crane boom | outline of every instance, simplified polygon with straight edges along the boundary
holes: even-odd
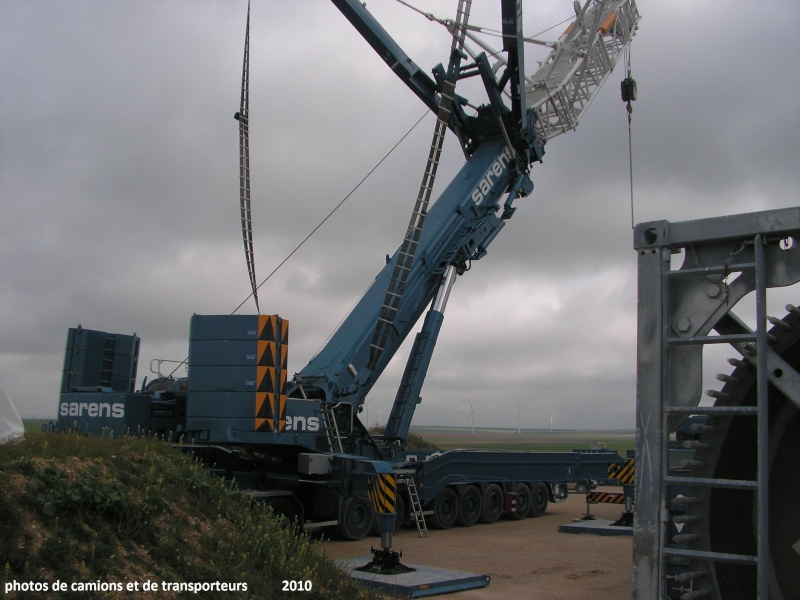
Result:
[[[521,0],[502,0],[504,52],[476,53],[463,44],[459,45],[475,62],[461,66],[457,74],[439,65],[433,69],[434,79],[427,78],[357,0],[331,0],[399,76],[431,109],[440,109],[446,89],[459,78],[480,76],[488,99],[470,115],[466,114],[467,100],[455,94],[449,124],[463,142],[467,162],[435,202],[424,212],[424,227],[414,233],[415,253],[412,261],[403,246],[392,256],[355,307],[316,356],[296,375],[289,388],[289,396],[319,400],[330,406],[346,407],[354,414],[409,333],[432,303],[447,272],[464,273],[472,261],[480,259],[514,210],[513,201],[534,189],[528,175],[531,163],[542,160],[544,141],[574,126],[635,32],[639,16],[634,0],[590,0],[581,8],[576,2],[576,18],[532,77],[524,76]],[[413,348],[387,427],[387,437],[404,442],[442,321],[443,301],[437,315],[428,315]],[[392,295],[392,318],[380,331],[380,352],[375,351],[376,323],[385,323],[387,290],[392,291],[397,269],[405,270],[402,293]],[[471,29],[464,27],[467,38],[475,39]],[[452,276],[444,292],[449,295]]]

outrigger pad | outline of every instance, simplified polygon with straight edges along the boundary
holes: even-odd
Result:
[[[366,558],[357,558],[345,559],[337,561],[344,568],[349,571],[352,579],[359,585],[399,598],[421,598],[485,587],[489,585],[490,579],[489,575],[463,572],[420,565],[412,565],[416,570],[395,575],[380,574],[356,570],[356,565],[363,564]]]
[[[416,569],[402,564],[400,560],[402,557],[402,551],[398,552],[390,550],[377,550],[371,547],[373,558],[370,562],[353,570],[383,575],[396,575],[416,571]]]

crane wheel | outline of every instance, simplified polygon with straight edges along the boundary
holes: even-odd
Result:
[[[523,519],[528,516],[532,507],[532,492],[528,485],[524,483],[519,483],[515,488],[515,509],[509,513],[509,516],[515,519]]]
[[[794,598],[800,588],[800,513],[797,509],[797,499],[800,495],[800,470],[796,464],[800,452],[800,410],[794,402],[772,385],[768,385],[768,434],[768,531],[770,558],[762,561],[761,569],[767,569],[770,598]],[[697,516],[696,530],[700,538],[689,549],[757,556],[757,526],[758,496],[756,491],[715,487],[700,495],[700,502],[687,507],[687,513]],[[695,451],[695,460],[706,463],[692,474],[709,478],[755,481],[758,473],[757,416],[711,415],[700,430],[699,441],[709,448]],[[758,570],[755,565],[699,561],[690,565],[690,571],[704,569],[708,573],[701,584],[712,589],[708,597],[714,600],[730,598],[753,598],[757,596]],[[749,362],[742,360],[731,373],[721,391],[731,396],[716,401],[715,405],[738,406],[757,406],[757,370]],[[780,356],[794,370],[800,370],[800,312],[792,306],[790,312],[769,333],[777,339],[769,349]],[[771,375],[780,378],[784,374],[777,368]]]
[[[458,517],[457,521],[459,525],[466,526],[471,526],[475,524],[481,516],[482,508],[482,496],[480,491],[475,485],[468,485],[460,496]]]
[[[338,526],[338,531],[342,538],[349,540],[361,540],[368,534],[372,526],[375,516],[374,508],[371,502],[365,499],[353,496],[349,496],[343,502],[341,508],[341,513]]]
[[[483,493],[483,507],[480,518],[481,522],[488,523],[493,523],[497,521],[501,515],[504,509],[504,494],[502,488],[496,484],[490,484]]]
[[[299,528],[299,516],[296,508],[289,500],[279,497],[271,499],[268,503],[269,508],[270,507],[275,518],[282,524],[287,527],[295,527]]]
[[[544,515],[547,509],[549,501],[549,491],[547,485],[542,482],[535,482],[532,488],[532,493],[531,508],[529,516],[538,517]]]
[[[433,513],[431,521],[432,526],[437,529],[448,529],[454,525],[458,517],[459,507],[458,496],[453,488],[446,487],[435,497],[434,502]]]

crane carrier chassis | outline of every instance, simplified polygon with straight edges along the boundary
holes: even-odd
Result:
[[[392,504],[398,516],[395,529],[405,522],[442,529],[498,520],[502,516],[519,519],[544,514],[549,502],[565,498],[569,481],[607,478],[609,467],[623,462],[615,451],[529,452],[491,451],[396,451],[388,462],[380,458],[380,437],[364,450],[369,435],[357,415],[328,415],[320,402],[255,390],[272,388],[283,379],[281,365],[258,367],[271,346],[269,340],[200,339],[208,329],[223,334],[237,330],[258,332],[258,322],[287,322],[274,316],[193,316],[188,378],[158,378],[133,393],[140,338],[77,327],[68,331],[57,428],[92,435],[146,435],[160,437],[195,455],[213,471],[259,500],[269,504],[276,513],[306,529],[334,526],[343,538],[357,540],[378,529],[374,499]],[[280,443],[259,444],[258,434],[274,436],[274,432],[258,432],[262,414],[272,414],[273,407],[263,408],[268,402],[284,407]]]

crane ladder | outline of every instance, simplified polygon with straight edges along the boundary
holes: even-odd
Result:
[[[413,477],[410,476],[406,478],[406,484],[411,502],[412,514],[412,519],[415,523],[420,537],[425,537],[429,537],[427,526],[422,509],[421,502]]]
[[[448,77],[444,82],[432,141],[427,162],[415,204],[404,239],[398,251],[398,256],[373,335],[370,351],[369,369],[374,370],[394,329],[394,322],[400,304],[419,240],[430,201],[452,108],[456,82],[458,54],[453,54],[451,70],[452,77]],[[468,19],[471,1],[466,3],[466,11],[462,0],[458,7],[456,27],[453,34],[453,48],[460,50],[464,42],[464,27]]]
[[[322,402],[321,405],[321,412],[323,419],[323,423],[330,451],[342,453],[344,452],[342,444],[341,437],[335,415],[333,412],[332,408],[328,403]]]

